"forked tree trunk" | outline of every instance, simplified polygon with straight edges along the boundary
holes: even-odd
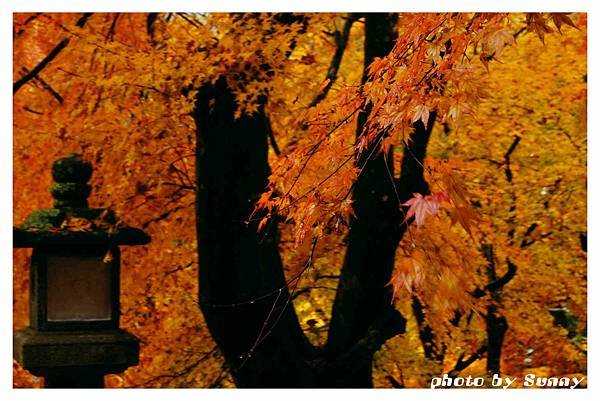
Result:
[[[368,160],[364,154],[356,163],[367,165],[357,182],[353,194],[357,218],[351,222],[348,248],[333,311],[329,340],[325,350],[316,350],[306,339],[291,303],[278,250],[278,230],[275,222],[262,233],[256,233],[260,215],[247,222],[258,197],[265,189],[270,171],[267,161],[269,128],[267,118],[262,107],[253,115],[234,119],[236,104],[226,80],[222,78],[213,85],[204,86],[198,94],[195,112],[197,132],[196,169],[197,191],[196,207],[199,262],[200,304],[209,330],[224,355],[238,387],[372,387],[372,356],[387,339],[404,331],[405,320],[390,304],[390,292],[386,285],[392,272],[396,247],[406,229],[399,204],[411,197],[413,192],[427,191],[422,164],[434,117],[433,112],[427,129],[419,122],[406,149],[399,180],[394,179],[391,157],[386,160],[380,152]],[[389,52],[395,40],[394,28],[397,15],[368,14],[366,18],[365,65]],[[360,116],[358,133],[367,119],[368,110]],[[399,192],[398,199],[392,181]]]
[[[391,292],[385,287],[390,278],[394,263],[394,256],[401,234],[400,230],[401,220],[399,203],[394,189],[393,172],[393,158],[385,155],[378,150],[378,141],[373,148],[365,150],[355,162],[358,167],[364,167],[355,185],[353,192],[353,207],[356,217],[351,220],[348,238],[348,246],[333,309],[327,348],[328,354],[339,354],[348,350],[363,337],[376,320],[386,315],[390,308]],[[367,68],[374,58],[386,56],[392,48],[396,37],[394,30],[397,16],[385,14],[368,14],[365,19],[365,53],[363,77],[363,84],[367,79]],[[332,385],[339,387],[372,387],[372,364],[373,352],[364,355],[364,360],[356,361],[351,372],[339,377],[331,377]],[[370,106],[358,118],[357,132],[359,136],[370,113]]]

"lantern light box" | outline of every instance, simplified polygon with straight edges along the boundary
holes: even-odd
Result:
[[[118,327],[119,311],[119,256],[118,248],[95,247],[89,246],[58,248],[41,247],[34,249],[32,259],[32,277],[30,319],[31,327],[40,330],[65,329],[106,329]]]

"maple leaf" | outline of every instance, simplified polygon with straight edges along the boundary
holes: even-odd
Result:
[[[562,33],[561,30],[561,26],[564,24],[568,25],[576,29],[578,29],[571,19],[570,18],[566,13],[551,13],[551,17],[554,24],[559,32]]]
[[[109,248],[109,250],[106,253],[103,258],[103,262],[104,264],[108,264],[112,262],[114,259],[112,253]]]
[[[425,196],[425,197],[419,193],[413,193],[413,197],[401,205],[404,206],[410,206],[405,216],[403,223],[406,223],[410,218],[414,216],[417,227],[421,227],[423,225],[426,214],[435,215],[439,210],[441,202],[444,201],[449,202],[449,198],[447,194],[443,192],[438,192]]]
[[[527,25],[528,30],[536,33],[542,42],[544,44],[544,37],[546,33],[551,33],[552,29],[547,25],[546,21],[541,13],[534,13],[532,14],[528,14],[526,19]]]
[[[438,43],[433,43],[427,47],[426,52],[427,56],[431,58],[438,65],[442,58],[439,54],[443,51],[441,45]]]
[[[428,123],[429,117],[430,112],[428,107],[425,105],[418,105],[413,108],[414,115],[412,121],[413,123],[418,121],[421,120],[426,128]]]
[[[257,232],[262,232],[262,231],[267,224],[270,218],[270,215],[268,215],[264,217],[260,220],[257,230]]]
[[[507,26],[506,28],[500,29],[494,32],[483,40],[482,41],[482,54],[480,55],[480,59],[486,68],[489,61],[493,59],[497,59],[506,45],[512,45],[516,43],[512,31]]]
[[[413,193],[413,197],[406,202],[401,205],[404,206],[410,206],[405,216],[403,223],[406,223],[410,218],[414,216],[417,227],[422,226],[424,221],[425,215],[429,207],[426,201],[422,195],[418,193]]]
[[[447,112],[446,117],[447,117],[455,121],[457,120],[459,115],[460,115],[460,106],[457,104],[450,106]]]
[[[462,204],[469,205],[468,199],[474,197],[461,182],[458,177],[454,174],[449,171],[442,175],[442,181],[444,184],[446,191],[446,193],[455,205]]]
[[[439,209],[442,202],[450,202],[450,199],[447,193],[443,192],[434,192],[430,195],[426,197],[427,201],[430,205],[430,207],[433,212],[432,214],[435,215]]]
[[[473,237],[471,229],[473,223],[474,223],[482,220],[479,216],[471,206],[457,206],[451,210],[450,214],[451,216],[451,225],[455,225],[457,221],[461,225],[470,236]]]
[[[413,293],[415,289],[419,288],[423,283],[424,279],[423,270],[419,262],[415,259],[411,259],[409,264],[404,263],[398,268],[396,270],[388,284],[392,286],[392,301],[394,300],[400,289],[404,288],[409,294]]]

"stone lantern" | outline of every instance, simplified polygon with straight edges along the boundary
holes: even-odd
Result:
[[[55,162],[52,167],[52,175],[55,182],[50,191],[55,201],[53,208],[32,212],[22,226],[13,228],[13,247],[18,248],[33,248],[30,270],[30,326],[14,334],[14,358],[34,375],[45,377],[45,387],[66,388],[103,387],[103,376],[110,373],[118,373],[138,363],[139,341],[135,336],[119,328],[120,245],[143,245],[150,242],[150,237],[141,230],[123,225],[109,209],[89,208],[87,202],[91,187],[88,183],[92,173],[92,166],[74,153]]]

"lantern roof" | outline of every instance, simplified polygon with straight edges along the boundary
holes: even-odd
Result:
[[[21,226],[13,228],[13,248],[26,248],[42,246],[75,245],[143,245],[150,242],[150,236],[140,229],[127,226],[120,221],[112,210],[104,208],[89,208],[87,200],[92,188],[88,183],[93,171],[91,163],[83,160],[79,154],[71,153],[67,157],[56,160],[52,166],[52,175],[55,182],[50,191],[55,200],[53,208],[39,210],[32,212]]]

